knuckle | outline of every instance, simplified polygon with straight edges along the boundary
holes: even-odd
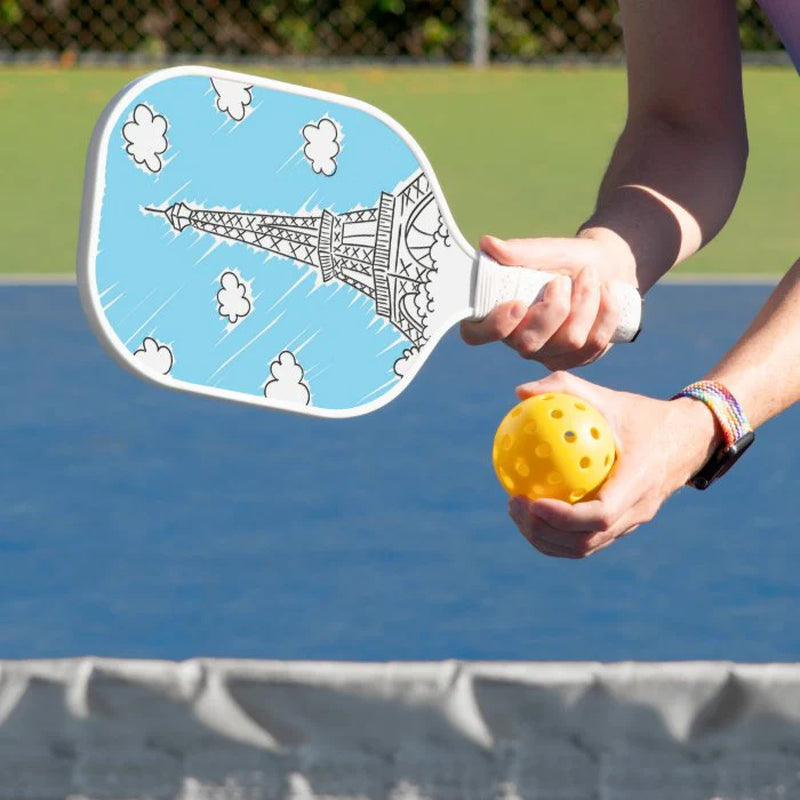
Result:
[[[598,514],[597,521],[599,532],[604,533],[608,532],[616,522],[617,516],[611,509],[604,509]]]
[[[557,381],[559,384],[567,386],[573,378],[573,377],[570,373],[563,369],[557,369],[551,376],[553,381]]]
[[[498,315],[494,315],[485,319],[484,329],[484,333],[494,341],[504,338],[509,332],[504,329],[506,327],[501,319]]]
[[[554,317],[562,318],[566,318],[570,311],[571,307],[569,300],[559,297],[555,297],[550,300],[549,305],[549,310]]]
[[[609,316],[614,317],[618,315],[620,310],[619,304],[613,292],[607,287],[603,294],[601,300],[601,305]]]
[[[592,355],[596,355],[602,352],[607,347],[610,340],[610,332],[599,330],[592,330],[589,334],[586,340],[585,345],[586,349],[590,351]]]
[[[575,282],[574,289],[575,297],[580,301],[585,301],[593,298],[599,290],[596,284],[589,281],[586,278],[582,277],[582,279]],[[581,276],[585,275],[581,272]]]
[[[550,555],[549,549],[546,544],[535,537],[525,533],[525,537],[531,546],[539,552],[545,555]]]
[[[586,343],[586,338],[579,333],[581,332],[571,327],[563,333],[562,341],[570,350],[578,350],[584,347]]]
[[[541,348],[541,344],[537,337],[530,335],[523,335],[518,338],[514,346],[517,351],[524,357],[530,359],[535,359],[540,352]]]

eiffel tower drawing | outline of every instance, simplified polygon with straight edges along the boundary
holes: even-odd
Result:
[[[437,253],[450,244],[449,234],[443,224],[428,180],[421,170],[414,173],[392,193],[382,192],[376,206],[335,214],[327,210],[313,214],[251,213],[225,210],[193,208],[180,201],[164,209],[146,209],[163,214],[177,232],[190,228],[248,245],[317,269],[324,281],[340,281],[354,288],[374,301],[376,314],[387,320],[415,346],[419,347],[427,341],[426,320],[433,307],[427,286],[436,268]]]

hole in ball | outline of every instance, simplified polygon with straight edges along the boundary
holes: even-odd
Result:
[[[551,446],[547,443],[541,443],[537,445],[534,451],[536,456],[540,458],[546,458],[550,456],[552,452]]]
[[[587,469],[590,467],[591,463],[591,459],[588,457],[582,457],[579,463],[581,468],[583,469]]]
[[[607,454],[605,457],[604,462],[604,466],[608,466],[610,462],[611,458],[610,455]]]
[[[566,442],[571,443],[575,442],[577,438],[576,432],[569,430],[564,433],[563,437]]]
[[[595,427],[591,427],[590,432],[591,436],[596,440],[600,439],[601,434],[600,433],[599,429]]]
[[[520,415],[522,411],[521,407],[518,406],[511,410],[511,418],[515,418]]]
[[[580,500],[587,492],[583,489],[576,489],[571,492],[569,496],[571,501],[576,502]]]
[[[585,408],[588,408],[583,403],[577,402],[574,405],[575,408],[582,411],[587,409]]]
[[[554,409],[550,411],[550,416],[555,419],[559,419],[563,417],[563,413],[564,412],[559,409]]]

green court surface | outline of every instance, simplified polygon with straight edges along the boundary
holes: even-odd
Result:
[[[419,68],[295,69],[258,69],[258,73],[360,97],[384,109],[409,129],[429,156],[464,235],[475,242],[483,231],[502,236],[570,235],[592,209],[595,190],[625,114],[625,77],[622,68],[497,68],[482,72],[453,67]],[[106,69],[8,68],[0,71],[0,141],[2,145],[0,240],[3,244],[0,273],[67,273],[73,271],[85,153],[93,124],[105,104],[118,90],[144,70]],[[745,78],[751,148],[748,176],[739,203],[725,231],[707,249],[679,269],[683,272],[782,273],[800,253],[800,238],[797,234],[800,164],[797,132],[800,128],[800,81],[790,68],[747,68]]]

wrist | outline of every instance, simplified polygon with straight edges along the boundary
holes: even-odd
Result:
[[[593,225],[591,220],[583,225],[577,234],[578,238],[594,242],[602,249],[604,257],[599,271],[604,279],[620,281],[630,284],[638,288],[637,267],[636,260],[632,250],[627,241],[614,231],[609,228]]]
[[[715,416],[706,404],[694,398],[682,396],[669,401],[678,416],[673,422],[674,429],[680,432],[678,444],[680,451],[677,458],[681,471],[681,482],[685,483],[703,467],[724,442],[723,432]]]
[[[707,407],[715,419],[718,435],[722,440],[706,463],[692,476],[689,482],[695,488],[703,490],[707,488],[718,478],[726,473],[752,444],[755,437],[749,422],[739,402],[723,383],[710,380],[702,380],[691,384],[675,395],[672,399],[687,398],[698,401]]]

